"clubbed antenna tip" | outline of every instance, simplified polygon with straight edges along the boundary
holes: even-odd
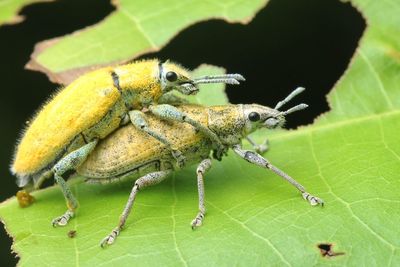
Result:
[[[309,106],[308,105],[303,103],[298,105],[297,105],[283,112],[282,111],[282,115],[284,115],[284,116],[291,113],[301,110],[305,109]]]
[[[306,89],[303,87],[297,87],[294,91],[289,94],[285,99],[277,103],[277,104],[274,109],[277,110],[287,103],[296,96],[304,91]]]

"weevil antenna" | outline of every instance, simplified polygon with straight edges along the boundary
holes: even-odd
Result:
[[[303,87],[297,87],[294,91],[289,94],[284,100],[278,102],[274,109],[277,110],[294,98],[296,96],[304,91],[306,89]]]
[[[242,75],[238,74],[222,74],[224,75],[219,75],[207,76],[201,77],[193,80],[193,84],[199,84],[218,83],[233,84],[235,85],[240,84],[240,81],[245,81],[245,79]]]
[[[280,113],[279,115],[281,115],[286,116],[286,115],[297,111],[302,110],[308,107],[308,105],[303,103],[300,104],[295,106],[287,110]]]

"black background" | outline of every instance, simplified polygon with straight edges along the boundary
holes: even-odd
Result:
[[[296,103],[304,102],[310,105],[308,109],[289,117],[288,127],[293,128],[299,125],[309,124],[320,114],[329,109],[325,96],[345,70],[355,50],[366,24],[359,12],[350,5],[334,0],[271,0],[265,9],[259,12],[249,25],[231,24],[218,20],[213,20],[197,24],[183,31],[158,53],[149,54],[142,57],[155,57],[174,60],[191,69],[204,62],[225,67],[228,72],[236,72],[244,75],[247,81],[240,86],[228,87],[227,91],[230,101],[234,103],[257,103],[273,106],[297,86],[304,86],[308,90],[297,98]],[[100,21],[114,9],[107,0],[66,0],[50,3],[37,4],[24,8],[20,13],[26,17],[25,22],[15,25],[0,26],[0,110],[1,114],[0,151],[0,202],[11,196],[17,191],[15,180],[8,170],[16,140],[25,122],[40,106],[58,86],[49,82],[45,75],[24,69],[36,42],[69,33]],[[11,266],[16,264],[15,255],[10,253],[11,241],[1,226],[0,248],[1,266]]]

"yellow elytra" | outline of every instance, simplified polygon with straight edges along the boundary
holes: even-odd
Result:
[[[129,110],[136,109],[141,109],[157,102],[162,95],[174,89],[186,94],[194,93],[198,91],[196,84],[203,83],[209,83],[202,78],[196,82],[190,79],[187,71],[177,64],[169,62],[163,63],[155,59],[135,62],[115,67],[107,67],[91,72],[80,77],[69,85],[61,90],[42,107],[25,131],[17,147],[11,169],[18,179],[17,183],[21,187],[25,186],[33,180],[35,184],[39,178],[47,173],[63,156],[93,140],[103,138],[120,126],[125,120]],[[222,82],[230,84],[231,80]]]

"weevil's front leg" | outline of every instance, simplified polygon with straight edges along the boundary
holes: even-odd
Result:
[[[142,189],[149,186],[157,184],[164,180],[172,171],[167,169],[166,171],[162,171],[150,173],[136,180],[132,189],[125,207],[120,217],[119,223],[117,227],[112,230],[112,232],[101,241],[100,246],[103,247],[107,244],[108,245],[113,244],[116,238],[119,234],[123,227],[129,215],[135,200],[137,193]]]
[[[258,153],[262,154],[266,152],[269,148],[269,144],[268,139],[264,139],[266,140],[261,144],[257,144],[250,136],[247,136],[246,138],[248,142],[252,145],[254,150]]]
[[[159,141],[168,147],[168,148],[171,152],[173,156],[176,160],[179,167],[183,167],[185,163],[185,158],[182,153],[178,149],[174,149],[171,144],[169,140],[168,140],[163,136],[155,132],[151,129],[150,129],[144,116],[143,112],[137,110],[133,110],[129,112],[129,116],[132,123],[136,128],[140,130],[145,132]]]
[[[189,116],[175,107],[168,104],[161,104],[159,105],[150,106],[149,109],[153,114],[162,119],[172,121],[185,122],[193,126],[211,140],[216,147],[216,157],[219,161],[223,155],[227,153],[227,147],[222,144],[218,136],[212,131],[207,127],[189,117]]]
[[[303,198],[308,201],[312,205],[314,206],[319,204],[323,205],[324,204],[323,200],[306,192],[305,188],[295,180],[287,174],[273,165],[260,155],[252,151],[247,150],[243,150],[240,145],[235,145],[233,148],[234,152],[244,159],[249,162],[268,169],[274,172],[297,188],[302,194]]]
[[[78,203],[76,199],[73,195],[69,187],[66,182],[62,176],[66,171],[77,168],[81,164],[85,161],[87,157],[93,150],[97,144],[98,140],[95,140],[70,153],[60,160],[53,168],[54,178],[57,183],[61,188],[63,194],[66,200],[68,209],[63,215],[56,218],[52,221],[52,226],[64,226],[68,223],[69,219],[73,217],[75,210],[78,206]]]
[[[183,104],[188,103],[190,102],[186,99],[176,95],[171,92],[163,95],[162,95],[158,101],[159,104]]]
[[[198,166],[196,171],[197,175],[198,190],[199,202],[199,211],[197,215],[193,221],[191,223],[192,229],[194,229],[199,226],[201,226],[206,212],[206,210],[204,202],[205,195],[204,190],[204,182],[203,177],[205,173],[211,166],[211,160],[208,158],[202,161]]]

